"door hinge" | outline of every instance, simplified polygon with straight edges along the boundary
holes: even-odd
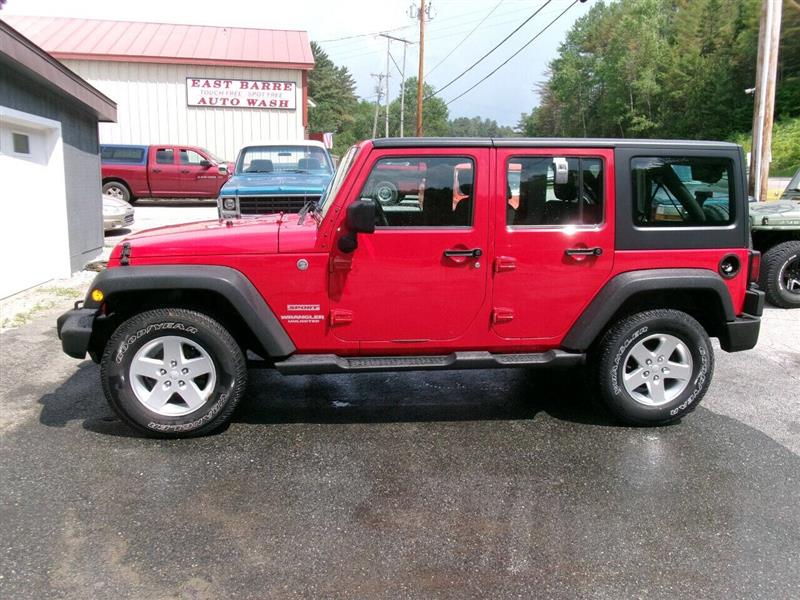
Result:
[[[495,258],[494,265],[494,271],[498,273],[501,272],[506,272],[515,270],[516,266],[516,260],[514,257],[504,256],[499,256]]]
[[[510,308],[494,308],[492,312],[492,324],[499,324],[511,322],[514,318],[514,310]]]
[[[329,272],[349,272],[352,268],[352,257],[332,256],[329,263]]]
[[[329,315],[330,323],[331,327],[334,327],[351,323],[353,320],[353,312],[349,310],[336,309],[332,309]]]

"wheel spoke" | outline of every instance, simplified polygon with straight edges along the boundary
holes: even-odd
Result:
[[[647,360],[653,360],[654,356],[641,342],[632,349],[630,354],[636,361],[641,368],[647,365]]]
[[[167,387],[165,388],[163,384],[159,383],[151,390],[144,403],[152,410],[159,412],[167,403],[175,391],[173,387]]]
[[[206,401],[204,396],[193,381],[187,381],[185,386],[178,392],[181,397],[191,409],[196,409],[203,405]]]
[[[210,373],[215,369],[212,361],[209,357],[203,356],[199,356],[199,357],[183,360],[183,366],[189,369],[188,377],[192,379]]]
[[[669,373],[664,378],[673,379],[681,381],[686,381],[690,380],[692,373],[692,367],[685,364],[672,362],[668,362]]]
[[[133,375],[138,376],[146,377],[154,379],[160,379],[161,375],[159,371],[164,365],[163,361],[146,357],[138,357],[131,365],[131,371]]]
[[[681,344],[680,340],[671,336],[663,337],[659,339],[660,343],[654,354],[664,357],[665,361],[669,359],[675,351],[677,347]]]
[[[659,382],[650,382],[646,385],[651,399],[654,404],[663,404],[666,400],[664,386]]]
[[[632,392],[648,381],[648,378],[643,375],[647,370],[643,367],[624,375],[624,380],[627,391]]]
[[[168,367],[172,365],[173,361],[177,365],[181,365],[183,361],[182,345],[180,341],[174,338],[165,338],[162,343],[164,362]]]

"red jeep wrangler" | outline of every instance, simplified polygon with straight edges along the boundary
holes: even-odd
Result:
[[[475,139],[404,139],[368,140],[348,150],[324,196],[297,214],[272,215],[250,220],[202,222],[147,231],[129,237],[113,251],[107,270],[96,277],[84,301],[58,319],[58,331],[66,354],[100,362],[103,389],[113,409],[131,426],[150,435],[184,436],[208,433],[227,422],[245,391],[249,351],[285,375],[406,370],[529,367],[588,364],[598,394],[623,422],[650,425],[676,421],[696,407],[710,385],[714,361],[711,336],[728,352],[751,349],[757,340],[765,295],[755,287],[760,256],[751,250],[742,148],[729,143],[619,140]],[[404,170],[385,168],[399,162],[426,175],[400,202],[384,204],[375,198],[375,178],[406,177]]]

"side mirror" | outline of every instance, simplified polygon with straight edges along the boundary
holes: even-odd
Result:
[[[355,233],[373,233],[375,229],[376,208],[373,200],[360,199],[355,201],[348,206],[346,214],[346,225],[348,230]]]
[[[374,201],[361,199],[355,201],[348,206],[346,213],[345,225],[347,230],[338,240],[338,248],[345,253],[352,253],[358,246],[357,233],[373,233],[375,229],[375,225],[376,209]]]
[[[219,174],[224,174],[222,175],[228,174],[228,169],[227,165],[221,164],[219,165],[218,166],[218,170]]]
[[[212,166],[212,163],[208,160],[201,160],[199,164],[200,164],[200,166],[204,168],[208,168]]]

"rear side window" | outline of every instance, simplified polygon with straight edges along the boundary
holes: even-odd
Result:
[[[128,147],[103,146],[101,149],[101,162],[140,163],[144,161],[144,148]]]
[[[732,224],[735,218],[735,211],[733,179],[733,165],[731,159],[714,157],[636,157],[631,160],[633,211],[634,225],[641,227],[679,227],[684,226],[705,227],[724,226]]]
[[[156,162],[159,164],[174,164],[174,153],[173,149],[158,149],[156,152]]]
[[[603,223],[603,161],[598,158],[537,156],[510,158],[507,165],[506,194],[507,198],[506,217],[508,226],[539,226],[594,225]]]

